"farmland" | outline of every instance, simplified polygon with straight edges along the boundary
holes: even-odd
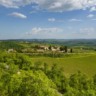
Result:
[[[56,64],[64,69],[64,73],[65,75],[69,75],[73,73],[77,73],[75,72],[80,71],[84,73],[88,76],[94,76],[92,75],[96,74],[96,54],[94,53],[92,54],[76,54],[78,55],[74,54],[75,55],[70,54],[73,56],[69,56],[61,58],[52,58],[48,57],[50,58],[46,57],[40,57],[32,58],[32,62],[36,63],[37,62],[44,63],[48,63],[49,65],[50,66],[55,63]]]

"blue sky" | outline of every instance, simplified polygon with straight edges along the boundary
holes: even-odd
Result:
[[[0,0],[0,39],[51,39],[49,38],[58,39],[80,39],[96,38],[96,0]]]

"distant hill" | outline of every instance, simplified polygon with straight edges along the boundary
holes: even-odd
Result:
[[[96,39],[16,39],[12,40],[0,40],[4,42],[4,44],[8,44],[6,43],[11,42],[13,44],[17,44],[12,42],[20,42],[21,41],[26,42],[27,41],[28,42],[41,43],[56,44],[70,46],[87,46],[91,47],[92,46],[96,46]]]

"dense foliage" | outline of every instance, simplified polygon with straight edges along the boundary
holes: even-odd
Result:
[[[0,96],[96,96],[96,75],[89,79],[87,76],[78,71],[76,74],[73,74],[69,77],[65,77],[63,72],[64,72],[62,68],[59,68],[57,64],[52,64],[54,65],[50,66],[47,64],[46,63],[42,64],[40,62],[36,62],[34,65],[33,63],[29,57],[23,54],[15,53],[7,53],[1,52],[0,57]]]
[[[13,41],[1,41],[0,44],[0,50],[7,50],[11,48],[12,48],[18,51],[22,49],[24,47],[19,44],[17,43],[19,42]]]

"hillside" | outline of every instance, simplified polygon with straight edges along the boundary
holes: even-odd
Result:
[[[64,74],[69,76],[70,74],[75,73],[78,71],[80,71],[84,73],[88,76],[94,76],[92,75],[96,74],[96,54],[81,54],[79,55],[75,55],[67,57],[61,58],[55,58],[41,57],[32,58],[32,60],[34,63],[37,62],[44,63],[48,63],[49,65],[49,66],[55,63],[56,64],[64,69]]]

